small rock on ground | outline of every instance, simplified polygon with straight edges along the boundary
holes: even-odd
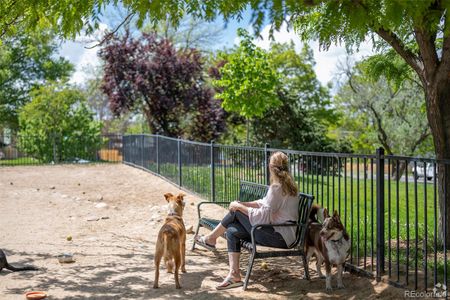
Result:
[[[97,208],[107,208],[108,206],[106,203],[102,202],[98,203],[94,206]]]

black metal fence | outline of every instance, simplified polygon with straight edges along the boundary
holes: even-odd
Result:
[[[26,136],[22,135],[0,135],[0,166],[29,165],[33,165],[59,163],[78,163],[101,162],[121,162],[123,154],[122,151],[122,135],[117,134],[101,135],[90,137],[75,134],[63,136],[55,135]]]
[[[330,210],[337,210],[351,238],[352,245],[347,264],[348,268],[414,290],[442,291],[448,284],[449,270],[447,258],[448,246],[445,239],[448,213],[445,204],[441,210],[438,204],[446,199],[440,199],[437,180],[438,173],[449,169],[450,161],[384,155],[382,148],[372,155],[364,155],[308,152],[278,149],[234,146],[194,142],[155,135],[128,135],[123,137],[124,163],[142,168],[164,177],[184,188],[212,201],[232,201],[238,198],[239,180],[268,184],[269,180],[267,164],[269,155],[276,151],[282,151],[289,155],[290,169],[301,191],[314,195],[317,202]]]

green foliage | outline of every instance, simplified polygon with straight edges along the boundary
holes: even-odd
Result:
[[[102,11],[108,3],[113,3],[118,4],[118,1],[104,0],[81,1],[61,0],[38,1],[32,0],[17,1],[11,0],[0,1],[0,15],[2,15],[2,20],[0,30],[0,36],[8,35],[12,36],[18,33],[17,23],[26,29],[28,33],[32,31],[50,27],[58,31],[60,35],[71,38],[74,38],[84,27],[89,34],[99,27],[100,22],[99,17]]]
[[[351,77],[341,88],[335,99],[343,117],[342,130],[349,132],[353,147],[356,152],[373,153],[377,147],[383,146],[388,154],[407,155],[423,155],[434,151],[431,145],[431,136],[425,109],[425,96],[422,88],[413,80],[406,79],[411,73],[410,68],[400,69],[405,64],[400,64],[400,68],[396,67],[396,60],[389,62],[379,56],[374,56],[362,62],[349,71]],[[379,62],[388,67],[383,70],[374,70],[371,66]],[[391,81],[387,80],[388,75]]]
[[[271,24],[271,34],[286,22],[292,25],[298,34],[305,40],[318,40],[322,48],[326,49],[333,44],[345,44],[348,49],[357,47],[369,37],[378,49],[387,49],[394,45],[395,52],[400,52],[409,65],[418,65],[416,58],[420,58],[421,50],[431,50],[437,53],[450,51],[447,47],[443,47],[442,38],[448,35],[450,26],[447,26],[448,16],[447,12],[450,7],[450,2],[429,0],[413,1],[394,0],[336,1],[312,0],[300,1],[226,0],[204,1],[190,0],[182,1],[174,0],[158,1],[126,0],[122,1],[110,0],[77,1],[67,0],[35,1],[31,0],[17,1],[8,0],[0,2],[0,14],[2,18],[0,25],[0,35],[15,35],[18,24],[30,30],[50,27],[65,37],[73,37],[83,29],[88,33],[99,27],[101,14],[106,7],[119,6],[124,7],[135,19],[138,26],[151,24],[155,27],[163,22],[177,26],[189,15],[197,20],[211,21],[220,16],[227,22],[242,19],[243,13],[250,9],[252,13],[252,23],[257,35],[265,24]],[[419,43],[417,39],[422,35],[416,32],[424,34],[423,42]],[[428,41],[433,44],[431,48],[427,46]]]
[[[326,136],[326,125],[336,123],[337,116],[330,107],[330,96],[328,90],[319,83],[313,68],[315,63],[311,49],[306,44],[300,53],[296,52],[294,44],[283,44],[273,43],[270,52],[274,67],[279,74],[280,82],[277,87],[277,96],[281,105],[266,112],[261,118],[257,118],[252,121],[254,134],[251,144],[260,145],[264,142],[269,142],[272,147],[281,148],[287,148],[310,151],[339,151],[333,145],[333,141]]]
[[[136,113],[132,119],[132,121],[127,124],[125,134],[132,134],[151,133],[151,131],[145,118],[142,114]],[[115,122],[119,122],[120,118],[116,118],[113,120],[118,120]],[[132,118],[131,117],[130,114],[128,117]]]
[[[395,90],[399,89],[406,80],[412,82],[418,79],[417,78],[412,69],[394,50],[390,49],[381,54],[377,54],[369,57],[364,60],[360,65],[360,67],[368,78],[375,82],[382,78],[384,78],[392,85]]]
[[[227,62],[220,70],[221,77],[212,82],[216,89],[222,90],[214,96],[223,100],[222,107],[229,112],[236,112],[248,119],[255,117],[260,117],[270,108],[274,108],[280,104],[276,92],[276,88],[279,83],[279,77],[268,53],[252,43],[252,39],[244,29],[238,29],[238,35],[241,39],[239,47],[233,52],[223,57]]]
[[[310,112],[301,107],[296,107],[297,98],[293,98],[286,95],[279,96],[283,104],[275,109],[270,110],[262,117],[254,120],[252,123],[254,133],[252,135],[252,144],[261,146],[264,142],[268,142],[271,147],[280,148],[286,148],[309,151],[325,151],[328,140],[325,134],[325,129]]]
[[[327,87],[324,87],[317,78],[314,70],[315,62],[312,50],[306,43],[298,54],[292,41],[291,43],[282,44],[278,43],[271,44],[270,54],[273,60],[274,65],[280,75],[280,88],[288,98],[296,99],[295,105],[296,109],[305,109],[320,123],[327,126],[336,122],[337,116],[331,106],[331,98]]]
[[[32,92],[32,101],[25,105],[21,110],[19,114],[20,129],[19,133],[22,137],[20,145],[21,150],[44,162],[52,162],[56,157],[56,162],[63,161],[72,160],[76,158],[91,159],[96,159],[96,150],[100,144],[100,124],[94,121],[92,112],[87,108],[86,101],[81,92],[75,89],[62,85],[52,84],[45,87],[42,87]]]
[[[264,24],[272,24],[272,29],[278,29],[291,16],[291,21],[304,39],[318,39],[323,47],[327,47],[333,43],[340,43],[345,41],[346,45],[357,45],[363,41],[368,34],[382,27],[392,29],[402,38],[412,39],[410,29],[413,22],[431,30],[440,29],[440,21],[443,13],[450,5],[444,1],[437,4],[433,0],[411,1],[377,0],[369,0],[357,2],[349,1],[327,1],[319,0],[297,1],[227,0],[205,1],[200,2],[195,0],[180,1],[176,0],[157,1],[127,0],[119,2],[115,0],[103,0],[83,1],[61,0],[36,1],[32,0],[17,1],[8,0],[0,2],[0,13],[2,17],[2,22],[0,26],[0,34],[15,34],[17,22],[28,28],[51,27],[58,30],[62,36],[73,37],[85,27],[88,33],[98,28],[102,11],[109,5],[122,6],[135,16],[139,27],[148,21],[156,26],[159,22],[168,20],[173,25],[178,25],[188,14],[200,19],[210,21],[216,19],[219,15],[227,22],[234,19],[241,19],[244,12],[250,7],[252,14],[252,22],[256,32],[259,32]]]
[[[293,43],[273,43],[267,53],[272,64],[271,68],[276,72],[278,83],[274,86],[276,99],[280,104],[267,110],[260,116],[252,118],[249,126],[252,133],[250,141],[252,145],[262,145],[268,141],[272,147],[316,151],[348,152],[352,149],[345,144],[326,136],[326,128],[336,123],[338,117],[331,105],[329,90],[319,82],[314,71],[315,63],[311,49],[307,45],[298,53]],[[223,136],[221,143],[239,144],[245,142],[245,119],[233,112],[228,114],[227,123],[227,134]],[[220,78],[221,69],[210,68],[210,76],[214,78]],[[225,61],[218,59],[217,66],[223,65]]]
[[[17,131],[18,127],[18,112],[21,107],[30,101],[30,91],[51,81],[68,78],[74,67],[65,59],[56,55],[58,46],[53,34],[47,31],[26,33],[21,31],[16,36],[3,39],[0,45],[0,127],[7,127]]]

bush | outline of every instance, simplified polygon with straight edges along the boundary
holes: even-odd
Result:
[[[82,159],[93,160],[97,158],[96,149],[98,149],[101,142],[100,137],[100,124],[93,119],[93,114],[88,108],[84,97],[81,92],[68,86],[62,86],[54,84],[49,86],[40,88],[32,93],[32,101],[23,107],[19,114],[19,121],[20,129],[19,133],[21,137],[20,150],[44,162],[56,161],[54,162]]]

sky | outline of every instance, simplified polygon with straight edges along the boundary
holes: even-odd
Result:
[[[99,30],[91,37],[80,36],[74,41],[69,41],[62,43],[59,54],[70,61],[75,65],[76,69],[71,79],[71,83],[81,84],[89,78],[89,72],[87,71],[90,67],[99,65],[100,61],[97,55],[99,48],[87,49],[96,43],[91,41],[100,38],[105,29],[110,29],[115,28],[113,18],[116,23],[120,22],[120,14],[110,8],[104,16]],[[333,45],[326,51],[320,51],[318,42],[312,41],[307,44],[313,49],[316,62],[315,69],[316,74],[320,82],[324,85],[331,83],[334,87],[331,92],[336,92],[336,75],[338,71],[337,67],[340,62],[344,63],[348,55],[343,45]],[[221,42],[214,45],[213,49],[221,49],[238,44],[238,40],[236,32],[239,27],[252,31],[250,23],[250,12],[246,11],[243,15],[242,21],[229,21],[227,25],[221,18],[210,24],[210,25],[223,28]],[[274,40],[278,42],[286,42],[293,41],[299,52],[303,46],[303,44],[293,30],[288,30],[285,23],[278,31],[274,33]],[[370,42],[366,42],[361,45],[357,52],[350,55],[350,61],[357,61],[364,57],[372,54]],[[270,24],[266,24],[261,33],[262,39],[255,39],[255,43],[262,48],[268,49],[270,45],[269,32]]]

